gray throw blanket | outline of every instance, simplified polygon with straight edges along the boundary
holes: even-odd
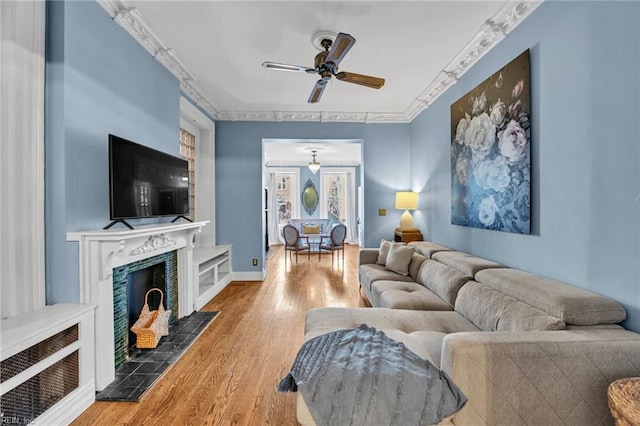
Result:
[[[364,324],[354,329],[336,331],[313,338],[304,344],[298,353],[290,372],[279,384],[278,391],[300,391],[317,425],[426,425],[435,424],[462,408],[466,402],[466,398],[447,375],[427,360],[420,357],[403,344],[388,337],[382,332]]]

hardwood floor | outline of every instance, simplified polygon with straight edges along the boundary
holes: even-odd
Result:
[[[220,311],[219,315],[182,357],[143,397],[139,403],[96,402],[75,421],[74,425],[295,425],[295,393],[278,393],[275,386],[287,373],[303,340],[304,316],[310,308],[322,306],[366,306],[359,294],[357,267],[358,246],[346,246],[344,266],[335,260],[332,266],[330,254],[323,254],[321,260],[312,254],[311,259],[301,255],[297,266],[294,258],[285,265],[282,246],[274,246],[274,253],[267,262],[267,277],[264,282],[233,282],[202,309],[206,311]]]

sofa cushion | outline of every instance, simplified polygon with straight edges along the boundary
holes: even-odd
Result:
[[[415,281],[417,281],[418,275],[421,267],[424,261],[427,260],[426,257],[418,253],[414,252],[412,256],[412,259],[409,265],[409,276]]]
[[[440,367],[441,346],[444,336],[450,333],[470,331],[479,331],[479,329],[458,313],[451,311],[421,311],[379,308],[348,308],[327,307],[311,309],[307,312],[305,322],[305,340],[332,331],[357,327],[363,323],[382,331],[390,337],[404,343],[408,348]]]
[[[409,282],[413,281],[410,276],[404,276],[396,273],[392,271],[387,270],[384,266],[376,264],[368,264],[360,266],[360,276],[372,282],[382,280],[398,281]]]
[[[372,297],[375,301],[374,306],[397,309],[427,310],[436,311],[451,311],[453,307],[420,284],[413,282],[383,281],[377,281],[372,283],[371,290]]]
[[[410,282],[414,280],[409,276],[404,276],[388,270],[386,270],[384,266],[376,264],[365,264],[359,266],[360,280],[361,284],[366,287],[367,291],[371,289],[371,284],[376,281],[383,280]]]
[[[409,242],[408,245],[414,247],[417,252],[423,255],[427,258],[431,258],[433,254],[442,251],[448,251],[452,249],[431,242],[425,241],[416,241],[414,242]]]
[[[386,269],[397,273],[401,275],[409,275],[409,267],[415,248],[404,245],[392,244],[389,249],[385,265]]]
[[[306,234],[319,234],[320,232],[320,225],[306,224],[302,224],[302,229],[301,233]]]
[[[393,242],[382,239],[381,242],[376,263],[380,265],[385,265],[389,250]]]
[[[303,225],[310,226],[319,226],[319,233],[329,233],[332,226],[332,220],[327,218],[307,218],[303,219],[297,218],[299,219],[289,219],[288,223],[296,227],[299,231],[299,232],[303,233]]]
[[[470,280],[460,289],[455,304],[455,310],[482,330],[487,331],[518,331],[551,330],[565,329],[566,325],[564,321],[534,307],[518,300],[492,288]]]
[[[454,251],[441,251],[436,253],[432,257],[432,259],[436,260],[461,272],[470,277],[474,277],[476,273],[482,270],[490,268],[503,268],[504,266],[498,263],[462,252]]]
[[[428,259],[423,264],[420,270],[416,281],[435,293],[452,307],[454,306],[456,298],[460,289],[470,278],[459,271],[433,260]]]
[[[482,271],[477,274],[476,280],[484,284],[564,320],[567,324],[580,325],[590,325],[612,323],[618,323],[626,319],[626,310],[615,301],[580,288],[522,271],[506,268]]]

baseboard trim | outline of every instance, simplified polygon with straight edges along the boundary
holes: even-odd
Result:
[[[91,381],[90,383],[73,391],[34,420],[30,425],[58,425],[69,424],[88,408],[95,402],[95,382]]]
[[[264,281],[266,278],[266,270],[254,272],[232,272],[232,281]]]

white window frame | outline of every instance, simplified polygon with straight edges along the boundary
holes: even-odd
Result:
[[[300,218],[300,168],[295,168],[270,167],[266,169],[269,174],[286,174],[293,175],[291,180],[292,182],[291,188],[292,198],[292,218]],[[269,206],[269,211],[272,212],[271,216],[277,223],[277,206]],[[285,226],[278,223],[278,239],[282,234],[282,227]],[[277,179],[274,179],[274,187],[269,189],[271,193],[276,194],[276,183]],[[271,200],[267,201],[271,203]],[[277,241],[275,238],[273,241]]]
[[[215,123],[184,97],[180,98],[180,126],[196,136],[195,173],[195,216],[197,220],[210,220],[209,224],[203,228],[196,241],[197,247],[208,247],[216,245],[215,230],[216,226],[215,219]]]

